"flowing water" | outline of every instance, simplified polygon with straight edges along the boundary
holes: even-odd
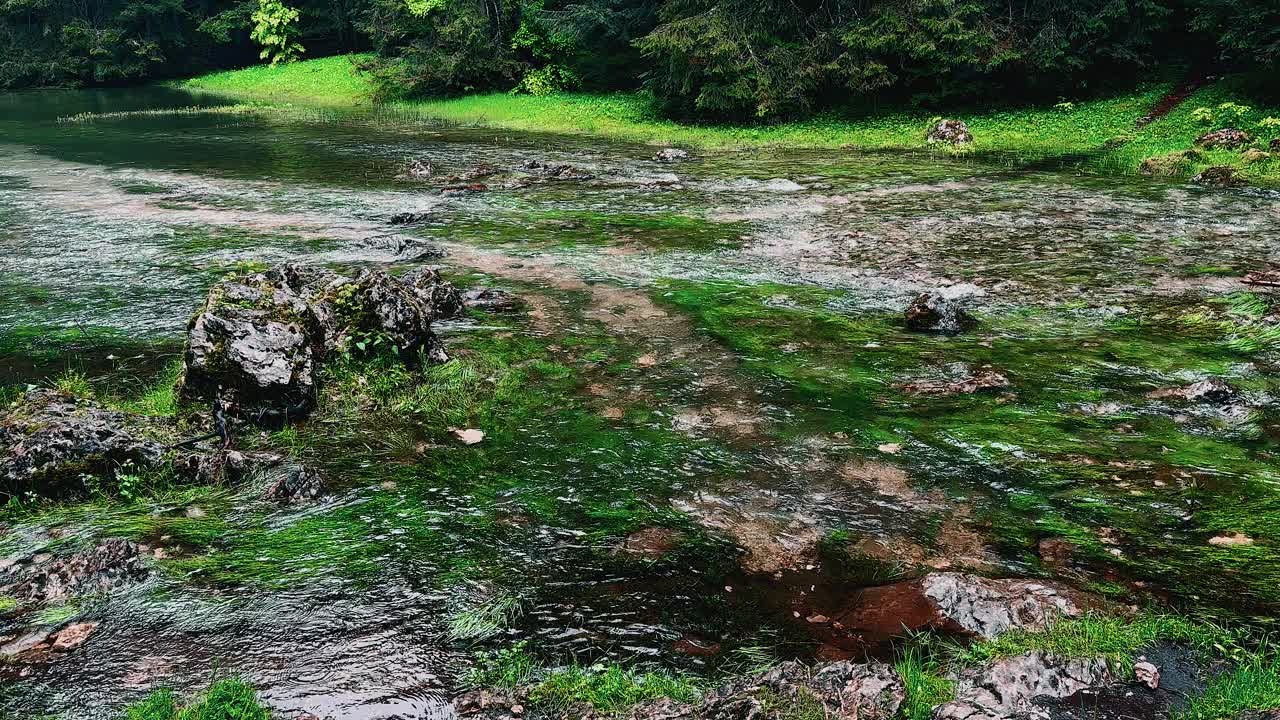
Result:
[[[455,352],[510,355],[536,392],[520,422],[494,433],[489,449],[433,448],[396,418],[314,442],[304,454],[332,478],[332,492],[314,506],[266,508],[249,489],[211,489],[197,498],[217,537],[197,539],[185,504],[97,502],[10,517],[4,549],[12,558],[114,534],[174,547],[143,584],[55,611],[101,624],[84,648],[49,665],[7,670],[0,706],[15,716],[112,717],[155,685],[197,689],[216,671],[246,676],[278,712],[372,719],[443,717],[474,652],[526,640],[551,662],[615,660],[702,672],[730,670],[754,648],[803,657],[832,635],[804,617],[836,607],[852,588],[934,567],[1059,578],[1126,602],[1157,603],[1264,623],[1280,606],[1280,490],[1276,489],[1278,307],[1268,292],[1238,279],[1280,257],[1280,194],[1270,190],[1212,191],[1176,182],[1097,177],[933,154],[761,150],[711,153],[670,165],[651,160],[656,148],[594,139],[436,126],[408,116],[311,111],[149,112],[220,101],[151,90],[0,95],[0,385],[42,384],[71,367],[107,388],[153,380],[180,350],[185,324],[211,284],[230,271],[285,261],[407,269],[426,242],[448,250],[437,263],[460,282],[511,288],[529,303],[524,314],[479,316],[441,329]],[[900,312],[918,292],[937,291],[962,299],[982,324],[952,338],[906,331]],[[437,184],[403,178],[407,158],[429,159],[438,177],[489,164],[504,171],[486,192],[443,194]],[[665,557],[638,560],[615,550],[627,533],[654,524],[700,539]],[[1218,406],[1150,394],[1214,376],[1228,380],[1240,396]],[[532,160],[577,167],[592,179],[505,184]],[[938,391],[988,368],[1007,377],[1008,387],[968,395]],[[1064,566],[1040,541],[1070,540],[1077,554]],[[838,545],[852,566],[835,573],[828,551]],[[392,225],[397,213],[426,213],[423,223]],[[465,629],[476,617],[493,621],[484,633]],[[715,641],[719,654],[688,651]]]

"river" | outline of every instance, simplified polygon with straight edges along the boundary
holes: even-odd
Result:
[[[452,716],[447,704],[477,652],[524,641],[555,662],[613,660],[705,673],[726,671],[760,651],[807,658],[828,638],[806,614],[837,606],[849,589],[937,568],[1060,579],[1115,599],[1263,624],[1280,609],[1277,377],[1280,307],[1270,291],[1240,282],[1246,272],[1280,260],[1280,194],[1272,190],[1210,190],[1175,181],[1090,176],[1069,168],[1019,168],[1010,159],[845,150],[696,151],[685,162],[655,162],[655,147],[596,139],[441,126],[402,113],[229,109],[230,102],[163,89],[0,94],[0,385],[45,384],[70,368],[121,392],[161,376],[180,354],[186,324],[212,283],[229,272],[287,261],[407,270],[430,245],[448,252],[438,263],[458,284],[506,287],[526,301],[524,313],[481,315],[440,328],[453,352],[491,373],[509,408],[483,411],[489,446],[433,448],[430,431],[398,424],[395,408],[351,432],[329,432],[303,452],[333,480],[324,500],[300,507],[268,507],[239,487],[208,489],[186,501],[110,501],[7,513],[3,549],[11,559],[115,534],[175,549],[129,591],[48,610],[50,621],[76,617],[100,623],[82,652],[7,676],[0,707],[15,716],[113,717],[156,684],[196,690],[217,673],[245,676],[278,712],[377,720]],[[908,331],[901,310],[924,290],[960,298],[981,324],[954,337]],[[436,178],[493,166],[485,192],[453,192],[405,174],[410,160],[429,161]],[[654,525],[690,539],[671,552],[627,553],[625,537]],[[1234,388],[1228,400],[1188,401],[1171,392],[1215,376]],[[569,164],[590,178],[546,180],[528,163]],[[524,398],[500,379],[517,368],[537,398]],[[1004,381],[983,389],[963,386],[987,372]]]

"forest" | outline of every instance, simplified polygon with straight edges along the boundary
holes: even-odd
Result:
[[[1034,99],[1077,98],[1133,85],[1142,79],[1173,72],[1253,74],[1263,84],[1280,69],[1280,4],[1270,0],[1094,0],[1067,3],[1050,0],[584,0],[100,0],[5,0],[0,6],[0,88],[119,85],[248,65],[263,59],[274,62],[346,52],[372,52],[366,66],[381,99],[454,96],[482,90],[545,94],[566,90],[648,89],[667,117],[703,121],[775,121],[893,101],[927,107],[971,101],[999,93]]]

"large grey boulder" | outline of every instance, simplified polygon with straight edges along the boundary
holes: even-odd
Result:
[[[431,270],[423,270],[398,278],[382,271],[365,270],[353,279],[325,269],[283,265],[264,272],[228,279],[211,289],[205,305],[190,322],[179,393],[184,400],[223,398],[242,416],[261,421],[285,421],[305,415],[314,407],[321,368],[329,353],[393,349],[409,361],[421,354],[430,362],[445,362],[448,358],[430,327],[433,320],[456,314],[461,305],[460,293]]]

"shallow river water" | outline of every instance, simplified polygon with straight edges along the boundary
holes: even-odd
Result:
[[[1178,182],[1098,177],[939,154],[761,150],[703,153],[679,163],[654,162],[655,147],[583,138],[437,126],[413,117],[321,111],[150,112],[221,101],[153,90],[0,95],[0,386],[44,385],[71,368],[105,388],[127,388],[160,378],[180,352],[185,325],[211,284],[229,272],[286,261],[408,269],[421,261],[440,266],[460,284],[506,287],[527,301],[524,313],[478,315],[440,330],[460,358],[503,355],[535,390],[484,448],[434,447],[431,433],[388,412],[354,435],[304,427],[305,456],[333,479],[331,493],[312,506],[268,508],[244,488],[206,489],[192,500],[135,504],[100,500],[81,506],[12,511],[1,547],[11,558],[118,534],[163,547],[150,578],[125,592],[47,610],[48,623],[76,617],[101,623],[84,649],[43,667],[5,670],[0,713],[108,719],[156,685],[198,689],[217,673],[245,676],[280,713],[371,719],[451,717],[448,703],[477,652],[527,641],[546,662],[612,660],[709,673],[726,671],[760,651],[806,658],[823,642],[861,647],[810,626],[854,588],[937,568],[1059,578],[1112,598],[1266,624],[1280,607],[1280,467],[1276,463],[1280,306],[1270,292],[1239,279],[1280,259],[1280,193],[1269,190],[1212,191]],[[954,338],[909,332],[901,311],[921,291],[940,291],[963,300],[981,325]],[[437,177],[493,165],[487,191],[451,194],[403,175],[409,159],[429,160]],[[618,549],[628,534],[655,525],[699,540],[640,560]],[[1224,378],[1237,392],[1227,403],[1188,402],[1166,392],[1211,377]],[[940,390],[989,370],[1003,375],[1008,386],[971,394]],[[592,178],[543,181],[527,162],[572,165]],[[837,544],[852,567],[834,569],[829,550]],[[426,213],[421,223],[391,224],[399,213]],[[448,251],[437,260],[417,256],[431,244]],[[467,631],[475,617],[494,627]]]

